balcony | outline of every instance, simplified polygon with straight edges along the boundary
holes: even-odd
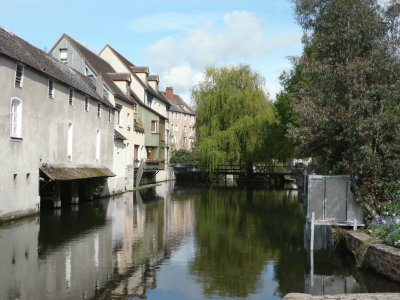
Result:
[[[144,168],[144,172],[158,171],[166,169],[165,168],[165,160],[163,159],[145,159],[147,160],[143,160]],[[139,160],[135,160],[134,165],[136,170],[137,169],[139,168],[141,162]]]

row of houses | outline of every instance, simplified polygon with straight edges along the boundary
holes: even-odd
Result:
[[[136,66],[108,44],[97,55],[64,33],[47,54],[24,40],[0,27],[0,151],[3,164],[0,173],[0,221],[38,212],[41,206],[59,207],[98,195],[105,196],[123,192],[141,184],[172,179],[172,173],[168,163],[172,149],[192,149],[194,140],[195,112],[168,86],[164,92],[159,90],[159,76],[151,74],[148,67]]]

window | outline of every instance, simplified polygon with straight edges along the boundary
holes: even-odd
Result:
[[[157,133],[157,121],[152,120],[151,123],[151,132],[153,133]]]
[[[10,123],[10,134],[12,138],[21,138],[22,130],[22,102],[20,99],[16,98],[12,98],[11,101],[11,110],[10,114],[11,118]]]
[[[85,65],[85,75],[93,80],[96,80],[97,79],[93,70],[87,65]]]
[[[174,125],[174,131],[177,132],[178,130],[178,125]]]
[[[101,116],[101,104],[102,103],[98,102],[97,109],[97,115],[99,119]]]
[[[185,125],[184,127],[184,131],[186,134],[187,129]]]
[[[111,122],[111,121],[112,117],[111,119],[112,113],[111,112],[111,108],[109,108],[108,111],[108,121]]]
[[[85,96],[85,107],[84,105],[85,111],[87,111],[88,113],[89,109],[89,97],[87,96]]]
[[[73,106],[73,102],[74,92],[72,88],[70,88],[69,91],[69,105],[72,106]]]
[[[73,124],[71,123],[68,124],[67,147],[67,161],[72,161],[73,142]]]
[[[64,63],[67,63],[68,61],[68,57],[67,48],[61,48],[60,50],[59,48],[60,56],[60,61]]]
[[[54,99],[54,80],[50,79],[48,81],[48,98],[53,99]]]
[[[116,114],[117,112],[116,120],[117,124],[115,125],[119,125],[117,126],[122,127],[122,121],[121,114],[122,106],[117,104],[116,107]]]
[[[184,114],[184,120],[187,120],[187,116],[188,115]]]
[[[108,99],[109,97],[110,92],[107,86],[103,84],[103,96]]]
[[[96,162],[99,162],[100,160],[100,130],[97,130],[96,135],[96,151],[95,155],[96,159]]]
[[[22,87],[23,79],[23,75],[24,67],[21,65],[17,64],[16,66],[15,81],[15,87]]]

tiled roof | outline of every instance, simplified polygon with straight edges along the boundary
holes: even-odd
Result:
[[[112,105],[109,102],[103,99],[97,94],[95,84],[87,77],[62,63],[43,51],[35,47],[19,37],[7,31],[0,27],[0,53],[26,65],[56,80],[72,87],[96,99],[101,101],[108,106]]]
[[[104,60],[100,57],[66,34],[63,34],[63,38],[64,36],[82,56],[85,61],[93,70],[98,75],[103,76],[103,81],[108,87],[114,95],[132,104],[132,102],[119,88],[108,75],[108,73],[116,73],[114,69]]]
[[[159,82],[159,76],[157,75],[149,75],[148,78],[149,81],[155,81]]]
[[[134,67],[135,65],[128,60],[124,57],[118,52],[114,49],[108,44],[103,48],[103,49],[107,47],[121,60],[124,65],[128,68],[132,66]]]
[[[116,176],[111,170],[104,166],[77,166],[71,167],[73,166],[53,165],[49,165],[45,164],[40,167],[41,171],[52,180],[57,181],[64,181],[82,179],[93,178],[108,177],[112,177]]]
[[[130,74],[128,73],[107,73],[108,76],[114,81],[127,81],[131,82]]]
[[[149,68],[145,66],[143,67],[136,66],[124,57],[117,51],[110,46],[111,45],[107,45],[104,47],[108,47],[120,60],[125,66],[125,67],[131,71],[132,75],[139,83],[143,88],[155,97],[162,101],[163,102],[168,106],[170,106],[170,103],[164,96],[161,92],[157,92],[146,83],[142,81],[136,73],[141,73],[143,72],[148,74],[149,72]],[[155,76],[159,77],[156,75],[152,75],[149,77],[154,76]]]
[[[149,68],[147,67],[141,67],[131,66],[131,70],[136,73],[149,73]]]
[[[195,115],[195,111],[182,99],[179,95],[173,94],[173,100],[169,100],[169,101],[171,104],[170,110],[176,112],[184,113],[188,114]],[[166,94],[165,92],[161,92],[166,99],[167,99]]]

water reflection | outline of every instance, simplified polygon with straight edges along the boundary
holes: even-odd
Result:
[[[399,291],[400,287],[383,279],[355,269],[351,259],[337,253],[316,251],[311,269],[309,255],[303,248],[303,210],[296,197],[296,191],[273,191],[230,188],[175,188],[171,183],[152,188],[124,194],[113,198],[85,203],[58,211],[43,212],[39,217],[0,227],[0,299],[161,299],[248,298],[277,299],[289,292],[308,292],[314,294],[333,292]]]

